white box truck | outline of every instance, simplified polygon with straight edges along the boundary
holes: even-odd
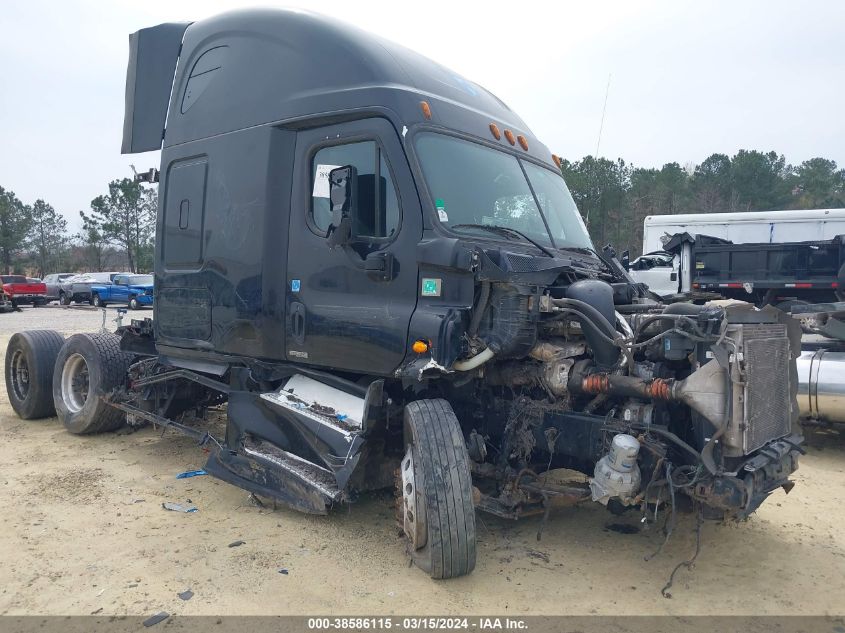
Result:
[[[646,284],[655,293],[665,298],[698,290],[705,290],[759,303],[784,304],[835,301],[838,295],[840,268],[844,255],[838,243],[829,243],[845,233],[845,209],[809,210],[649,216],[644,219],[643,255],[629,264],[629,273],[634,280]],[[693,240],[683,248],[665,248],[671,238],[687,234]],[[705,241],[696,236],[708,236]],[[784,245],[781,249],[772,245]]]
[[[816,210],[802,210],[666,215],[647,216],[644,221],[643,244],[643,254],[661,251],[665,242],[661,238],[685,232],[691,235],[701,234],[728,240],[735,244],[754,243],[774,243],[829,240],[838,235],[845,234],[845,209],[820,209]]]

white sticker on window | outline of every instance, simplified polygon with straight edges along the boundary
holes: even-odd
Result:
[[[315,176],[312,196],[320,198],[330,198],[329,173],[333,170],[338,168],[341,166],[335,165],[318,164],[317,167]]]

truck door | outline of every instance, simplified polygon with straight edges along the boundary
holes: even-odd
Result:
[[[408,348],[408,326],[416,305],[418,278],[416,247],[423,229],[419,199],[403,148],[392,124],[384,119],[374,118],[297,132],[289,232],[286,305],[287,323],[286,350],[289,360],[364,373],[388,375],[402,362]],[[352,164],[357,170],[357,213],[348,243],[332,246],[326,237],[331,217],[328,172],[335,168]]]
[[[110,296],[109,298],[113,301],[128,302],[128,277],[124,276],[115,276],[113,280],[110,288],[108,288]]]

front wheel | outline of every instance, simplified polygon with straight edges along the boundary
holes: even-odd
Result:
[[[71,301],[70,302],[70,298],[66,293],[62,292],[59,296],[59,304],[63,306],[69,306]]]
[[[459,577],[470,573],[474,568],[476,560],[475,516],[469,460],[460,425],[449,403],[443,399],[414,401],[405,407],[404,418],[405,455],[401,463],[401,487],[403,528],[413,561],[433,578],[442,579]]]
[[[134,310],[138,310],[142,307],[141,306],[137,298],[133,296],[130,300],[128,305],[129,309]]]
[[[58,355],[53,376],[53,399],[57,415],[69,432],[76,434],[90,434],[113,430],[122,426],[125,420],[125,414],[106,403],[106,397],[118,388],[125,384],[131,357],[119,349],[119,337],[112,334],[76,334],[67,340]]]
[[[92,305],[93,305],[98,308],[106,307],[107,304],[102,300],[99,294],[94,294],[92,298]]]

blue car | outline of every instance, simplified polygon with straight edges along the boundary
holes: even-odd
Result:
[[[127,304],[130,309],[135,310],[139,309],[143,306],[151,306],[153,302],[153,275],[145,274],[116,274],[110,284],[96,284],[91,286],[92,304],[97,307],[104,307],[110,303],[118,303]]]

